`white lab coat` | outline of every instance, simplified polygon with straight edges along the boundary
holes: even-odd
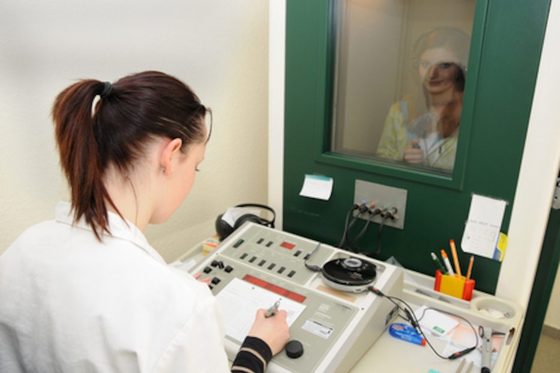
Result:
[[[105,235],[101,244],[97,241],[89,227],[82,222],[73,226],[69,203],[61,203],[57,206],[56,220],[35,225],[23,233],[0,258],[0,373],[36,372],[213,372],[228,372],[229,368],[223,344],[223,330],[218,321],[216,302],[207,286],[166,264],[160,255],[151,247],[142,233],[132,224],[111,213],[109,217],[112,236]]]

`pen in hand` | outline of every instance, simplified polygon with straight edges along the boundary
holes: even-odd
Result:
[[[281,300],[281,298],[280,298],[270,307],[269,307],[265,313],[265,318],[268,318],[274,316],[278,310]]]

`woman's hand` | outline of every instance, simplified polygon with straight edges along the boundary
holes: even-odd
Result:
[[[419,145],[418,140],[412,140],[407,146],[404,150],[404,155],[403,159],[407,162],[409,163],[418,164],[423,163],[424,159],[424,154],[422,150]]]
[[[249,331],[248,335],[262,339],[270,348],[274,356],[281,351],[290,338],[289,329],[287,322],[287,312],[283,310],[278,310],[274,315],[267,318],[265,316],[266,310],[260,308],[257,312],[254,323]]]

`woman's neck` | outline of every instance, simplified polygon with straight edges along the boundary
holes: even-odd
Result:
[[[125,219],[133,224],[143,232],[148,224],[151,209],[146,200],[141,197],[145,196],[146,186],[136,178],[128,175],[124,175],[113,168],[107,173],[104,182],[107,192],[115,206],[114,208],[107,200],[106,202],[107,210],[121,215]]]
[[[452,90],[448,90],[440,93],[434,94],[430,94],[428,101],[430,106],[434,106],[435,107],[448,105],[449,103],[454,101],[457,98],[456,91]]]

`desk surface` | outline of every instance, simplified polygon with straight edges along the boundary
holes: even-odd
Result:
[[[511,370],[523,320],[520,308],[512,303],[477,291],[470,302],[444,297],[430,289],[429,285],[433,284],[433,278],[413,272],[407,272],[403,289],[400,296],[408,302],[415,309],[422,305],[426,305],[455,313],[469,320],[477,331],[479,325],[490,326],[494,332],[502,334],[493,337],[493,345],[498,347],[499,352],[493,353],[493,372],[507,372]],[[456,360],[444,360],[439,357],[427,346],[420,346],[394,338],[386,330],[382,335],[352,369],[350,373],[362,373],[371,372],[373,367],[382,372],[388,372],[427,373],[431,370],[442,373],[466,373],[468,364],[472,361],[471,373],[479,372],[481,355],[478,349]],[[448,355],[455,351],[445,351],[449,341],[428,336],[433,346],[442,355]],[[467,340],[471,341],[475,338],[471,328],[466,322],[459,320],[465,331],[465,336],[469,335]],[[498,309],[503,312],[489,313],[487,309]],[[466,347],[474,345],[469,342]],[[479,337],[479,347],[482,342]]]
[[[455,313],[466,318],[474,325],[475,329],[480,325],[490,326],[493,330],[505,334],[500,343],[500,352],[495,354],[493,372],[505,372],[510,371],[519,339],[523,317],[520,307],[514,304],[487,294],[475,291],[472,301],[468,302],[447,296],[443,296],[432,290],[434,278],[410,271],[406,271],[405,281],[398,297],[405,300],[415,309],[423,305],[440,309]],[[427,346],[420,346],[393,338],[386,330],[350,371],[352,373],[368,373],[372,371],[387,372],[427,373],[431,370],[441,373],[466,373],[468,362],[472,360],[474,364],[469,372],[480,372],[480,351],[474,351],[464,357],[453,361],[441,359]],[[180,264],[188,271],[189,263],[194,267],[196,262],[200,262],[206,258],[200,245],[188,251],[175,263]],[[445,355],[448,342],[437,338],[428,336],[432,344],[440,354]],[[501,317],[494,314],[488,313],[486,308],[501,310]],[[513,329],[514,333],[508,336]],[[466,363],[461,364],[464,358]]]
[[[370,349],[354,367],[350,373],[362,373],[371,372],[373,367],[381,372],[387,372],[428,373],[431,369],[438,372],[445,373],[453,373],[458,371],[459,366],[463,365],[465,369],[458,372],[466,373],[466,368],[470,361],[474,362],[470,373],[479,372],[480,353],[476,350],[457,360],[445,360],[440,358],[432,351],[428,345],[420,346],[391,337],[386,330],[382,335]],[[449,355],[450,352],[446,352],[447,342],[439,339],[428,336],[432,344],[441,355]],[[469,340],[476,338],[469,332]],[[465,359],[465,363],[461,362]]]

